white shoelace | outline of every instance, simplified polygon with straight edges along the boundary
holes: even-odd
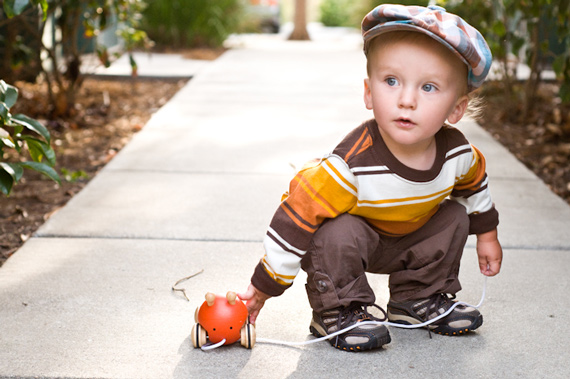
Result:
[[[385,321],[365,321],[359,322],[330,334],[326,336],[300,342],[293,342],[278,340],[263,338],[256,338],[256,343],[264,343],[288,346],[300,346],[312,344],[327,340],[360,326],[367,325],[382,325],[400,328],[409,329],[420,328],[425,327],[449,315],[457,306],[462,305],[478,309],[481,307],[484,301],[486,294],[487,281],[488,277],[485,277],[481,299],[477,305],[472,305],[468,303],[460,301],[455,302],[447,311],[434,318],[419,324],[408,325]],[[202,350],[211,350],[223,345],[226,340],[225,339],[215,344],[207,344],[201,347]]]

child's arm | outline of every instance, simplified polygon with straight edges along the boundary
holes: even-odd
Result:
[[[238,297],[242,300],[246,300],[246,306],[248,310],[250,323],[254,324],[258,315],[266,300],[272,297],[260,291],[252,284],[250,284],[246,292],[242,294],[238,294]]]
[[[497,229],[481,234],[477,234],[477,252],[481,273],[487,276],[494,276],[499,273],[502,261],[502,255],[503,255],[501,246],[498,240]]]

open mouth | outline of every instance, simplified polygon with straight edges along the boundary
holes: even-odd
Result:
[[[396,122],[401,126],[406,127],[410,127],[416,124],[411,120],[407,118],[402,118],[404,117],[396,119]]]

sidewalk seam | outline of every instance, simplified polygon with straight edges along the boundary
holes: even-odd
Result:
[[[175,241],[198,242],[222,242],[224,243],[229,242],[252,243],[261,243],[264,241],[260,239],[227,239],[205,238],[188,238],[166,237],[122,236],[96,236],[74,235],[41,234],[35,235],[31,238],[38,239],[91,239],[114,240],[138,240],[161,241]]]
[[[570,251],[570,246],[561,246],[563,245],[554,246],[536,245],[538,246],[520,245],[502,245],[502,250],[512,250],[535,251]],[[465,245],[465,248],[476,248],[476,245],[469,243]]]
[[[40,239],[91,239],[114,240],[138,240],[161,241],[174,241],[197,242],[218,242],[225,243],[229,242],[236,243],[263,243],[263,239],[229,239],[207,238],[189,238],[169,237],[135,236],[98,236],[76,235],[41,234],[40,234],[34,236],[31,238]],[[556,245],[552,246],[542,245],[535,246],[525,245],[502,245],[503,250],[543,251],[570,251],[570,246]],[[476,249],[476,245],[471,243],[467,243],[464,248]]]

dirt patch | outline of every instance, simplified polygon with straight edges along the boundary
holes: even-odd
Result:
[[[46,120],[44,90],[36,85],[16,83],[20,90],[20,99],[14,113],[20,112],[42,120],[52,133],[53,145],[57,154],[57,169],[64,179],[60,187],[36,173],[27,172],[21,182],[15,186],[10,197],[0,197],[0,265],[24,243],[49,217],[62,207],[96,175],[148,120],[152,114],[168,101],[185,83],[184,81],[115,81],[87,79],[79,97],[76,116],[68,120]],[[549,84],[541,86],[535,111],[523,118],[524,111],[519,102],[512,102],[513,106],[506,106],[500,85],[487,82],[484,93],[486,104],[480,123],[486,129],[521,161],[534,172],[557,194],[570,204],[570,106],[561,106],[555,95],[557,90],[556,86]],[[209,52],[199,52],[188,53],[200,56],[217,57]]]
[[[0,265],[30,237],[48,218],[64,205],[88,183],[145,124],[153,114],[184,86],[186,80],[169,81],[159,80],[102,80],[87,78],[84,83],[79,95],[74,117],[69,119],[47,120],[45,112],[47,106],[42,86],[28,83],[15,83],[19,90],[19,98],[11,113],[24,113],[41,121],[50,130],[52,142],[57,158],[56,168],[62,179],[61,186],[34,172],[26,172],[23,178],[13,189],[10,197],[0,196]]]
[[[528,112],[524,109],[522,101],[505,100],[504,91],[500,83],[486,83],[483,93],[485,101],[484,111],[479,122],[482,127],[488,131],[517,158],[546,183],[551,190],[570,204],[570,104],[562,104],[557,95],[559,86],[546,83],[540,86],[532,111]]]

